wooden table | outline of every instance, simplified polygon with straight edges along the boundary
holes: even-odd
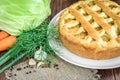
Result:
[[[73,3],[79,1],[77,0],[51,0],[51,5],[52,15],[51,13],[50,19],[51,19],[61,10],[67,7]],[[115,68],[117,69],[102,70],[98,70],[100,71],[98,73],[102,75],[102,79],[100,80],[120,80],[120,68]],[[2,74],[0,74],[0,80],[5,80],[4,73]],[[120,0],[113,0],[116,2],[120,4]]]

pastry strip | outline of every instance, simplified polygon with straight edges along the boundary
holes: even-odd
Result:
[[[101,27],[105,29],[105,30],[112,38],[115,37],[116,37],[116,32],[111,30],[113,29],[112,28],[108,23],[104,22],[104,18],[100,17],[98,13],[93,11],[93,10],[89,8],[87,4],[83,3],[82,5],[81,3],[82,8],[84,8],[84,9],[88,14],[92,15],[95,20]],[[115,34],[114,36],[112,35]]]
[[[106,14],[113,18],[116,22],[118,26],[119,28],[120,26],[120,16],[119,16],[116,14],[108,7],[101,2],[96,0],[94,0],[96,4],[102,8]]]
[[[69,7],[70,11],[76,18],[81,24],[88,33],[90,35],[96,40],[101,41],[102,40],[99,33],[93,28],[92,27],[90,23],[86,21],[83,15],[78,11],[70,7],[70,9]]]

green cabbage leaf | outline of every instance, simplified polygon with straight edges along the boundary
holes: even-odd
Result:
[[[50,3],[52,1],[48,0],[0,0],[0,30],[3,30],[7,32],[12,35],[18,36],[19,35],[24,31],[29,31],[27,30],[33,29],[37,27],[51,14]]]

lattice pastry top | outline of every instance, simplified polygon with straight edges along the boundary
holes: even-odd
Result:
[[[59,25],[59,29],[61,34],[68,37],[71,40],[73,40],[73,42],[77,42],[79,45],[79,43],[88,47],[94,48],[98,47],[101,48],[107,48],[120,47],[120,6],[116,3],[112,1],[108,0],[88,0],[84,1],[80,1],[74,4],[67,9],[63,12],[60,18]]]

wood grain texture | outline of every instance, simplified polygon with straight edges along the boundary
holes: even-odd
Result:
[[[50,20],[61,10],[67,7],[73,3],[79,0],[51,0],[51,7],[52,13],[50,17],[49,18]],[[102,75],[102,79],[100,80],[120,80],[120,68],[116,68],[118,69],[103,70],[99,70],[99,72],[98,73]],[[0,80],[5,80],[5,78],[4,74],[0,74]],[[120,4],[120,0],[112,0],[118,3],[119,4]]]
[[[118,69],[114,69],[115,76],[115,80],[120,80],[120,68],[116,68]]]
[[[102,79],[100,80],[116,80],[114,74],[114,70],[112,69],[108,69],[110,70],[99,70],[98,74],[101,74]]]
[[[5,74],[3,73],[1,74],[0,75],[0,80],[5,80]],[[2,54],[4,53],[0,53],[0,56],[4,55]]]

